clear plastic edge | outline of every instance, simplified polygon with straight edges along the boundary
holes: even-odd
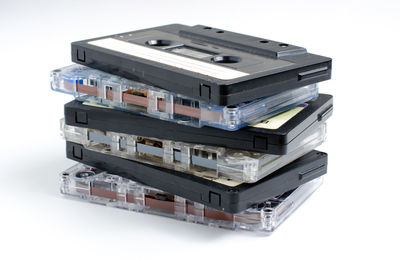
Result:
[[[72,198],[103,205],[127,210],[163,216],[192,223],[196,223],[214,227],[223,228],[233,230],[243,230],[257,232],[267,235],[271,233],[301,205],[323,182],[323,177],[317,178],[281,195],[271,198],[244,211],[236,214],[232,214],[213,209],[203,205],[172,194],[167,193],[115,175],[109,174],[108,173],[83,164],[77,164],[60,173],[60,190],[62,194]]]
[[[231,186],[235,186],[243,182],[255,182],[277,170],[316,148],[324,142],[326,137],[326,124],[322,123],[314,128],[310,128],[302,133],[307,135],[294,150],[285,155],[275,155],[237,150],[220,147],[210,146],[180,142],[127,134],[104,131],[81,127],[70,126],[65,124],[64,119],[60,119],[60,123],[61,135],[65,140],[83,145],[86,149],[131,160],[184,172],[208,179]]]
[[[207,103],[178,94],[113,75],[81,65],[76,64],[54,70],[50,74],[52,90],[72,95],[78,100],[92,104],[115,108],[121,110],[140,114],[185,125],[196,127],[208,126],[233,131],[265,119],[299,104],[315,99],[318,95],[318,85],[314,84],[290,90],[268,97],[258,99],[253,101],[230,106],[219,106]]]

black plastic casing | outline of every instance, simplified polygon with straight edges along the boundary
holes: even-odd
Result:
[[[330,79],[332,62],[330,58],[308,53],[304,48],[270,40],[207,27],[200,25],[190,27],[178,24],[172,24],[164,26],[118,34],[75,42],[71,43],[71,53],[73,62],[84,65],[133,80],[138,81],[213,104],[226,106],[240,103],[276,94],[286,90],[312,84]],[[107,38],[119,38],[123,36],[134,36],[148,31],[148,40],[163,38],[162,34],[173,34],[181,42],[203,50],[224,49],[224,53],[234,56],[239,52],[243,57],[256,55],[262,58],[270,58],[276,61],[280,60],[290,63],[279,67],[260,65],[257,70],[246,76],[224,80],[168,65],[134,56],[124,53],[88,44],[89,41]],[[227,64],[221,64],[237,70],[242,70],[231,63]],[[147,47],[145,38],[140,45]],[[158,37],[154,31],[161,32]],[[156,49],[160,49],[163,47],[150,47]]]
[[[68,125],[121,133],[131,134],[139,136],[155,138],[207,145],[279,155],[284,155],[294,150],[299,145],[302,140],[308,136],[310,131],[321,123],[326,121],[331,115],[333,110],[333,99],[331,95],[321,94],[316,100],[308,102],[308,106],[276,130],[257,128],[249,126],[235,131],[227,131],[209,127],[196,128],[122,111],[118,110],[98,107],[86,105],[76,100],[68,103],[64,105],[65,123]]]
[[[313,179],[321,176],[327,172],[327,154],[317,151],[312,151],[288,165],[280,169],[255,183],[245,183],[232,187],[217,183],[207,179],[184,173],[157,167],[85,149],[82,145],[70,142],[66,142],[66,149],[68,158],[85,164],[141,183],[184,198],[198,202],[213,208],[231,213],[238,213],[266,200],[271,197],[276,196],[293,189]]]

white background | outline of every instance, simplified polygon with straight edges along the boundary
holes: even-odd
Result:
[[[1,107],[0,212],[0,263],[49,264],[101,263],[129,264],[168,263],[205,264],[230,263],[253,264],[341,264],[345,263],[366,264],[399,264],[399,185],[399,142],[400,58],[399,54],[400,4],[399,0],[387,1],[280,1],[128,1],[124,3],[117,1],[2,1],[0,3],[0,20],[1,38],[0,45]],[[334,94],[334,115],[328,122],[328,140],[320,149],[329,153],[329,172],[322,187],[270,237],[263,237],[244,232],[233,232],[69,200],[60,196],[58,189],[58,173],[75,163],[65,158],[64,143],[59,135],[58,120],[63,116],[63,104],[71,100],[71,96],[52,92],[49,87],[49,70],[70,64],[70,42],[78,40],[161,25],[170,23],[200,24],[285,42],[305,47],[310,52],[333,57],[333,71],[332,80],[320,84],[321,92]]]

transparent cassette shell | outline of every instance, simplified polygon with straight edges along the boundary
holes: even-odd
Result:
[[[322,183],[323,179],[320,177],[300,186],[294,190],[285,193],[258,204],[240,213],[233,214],[213,209],[203,205],[172,194],[167,193],[118,176],[110,174],[82,164],[76,164],[76,165],[61,173],[61,180],[60,189],[62,194],[86,201],[112,207],[120,208],[132,211],[164,216],[184,221],[233,230],[244,230],[264,233],[268,234],[272,232],[316,190]]]
[[[262,120],[296,105],[314,99],[318,96],[318,86],[315,84],[293,89],[271,96],[231,106],[221,106],[210,104],[178,94],[137,82],[79,65],[72,65],[51,71],[51,86],[52,90],[74,95],[78,100],[141,114],[160,119],[196,127],[209,126],[227,130],[236,130]]]
[[[324,122],[315,128],[311,128],[304,132],[308,135],[299,145],[296,149],[285,155],[276,155],[229,149],[221,147],[210,146],[146,137],[80,127],[66,125],[62,118],[60,124],[62,136],[68,141],[81,144],[86,148],[90,150],[120,157],[144,163],[188,173],[201,177],[215,180],[216,181],[234,186],[238,185],[238,182],[255,182],[309,152],[322,144],[326,137],[326,125]]]

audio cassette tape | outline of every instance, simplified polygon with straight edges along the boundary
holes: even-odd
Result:
[[[219,106],[151,86],[80,65],[72,65],[51,71],[51,86],[52,90],[74,95],[76,99],[122,110],[141,114],[160,119],[196,127],[209,126],[227,130],[236,130],[265,119],[275,114],[304,102],[314,99],[318,96],[318,90],[317,83],[294,89],[290,89],[274,95],[234,105],[224,106]]]
[[[97,204],[138,212],[168,217],[184,221],[233,230],[242,230],[259,232],[267,235],[271,233],[305,201],[322,183],[323,179],[319,177],[296,188],[279,195],[270,198],[260,203],[251,206],[247,209],[235,214],[220,211],[201,204],[170,193],[165,192],[116,175],[111,174],[83,164],[77,164],[61,173],[61,178],[60,189],[61,193],[69,197]]]
[[[103,107],[97,104],[83,103],[76,100],[66,104],[64,107],[65,123],[70,126],[81,127],[153,138],[183,142],[210,146],[214,146],[246,151],[279,155],[287,154],[298,148],[300,144],[310,134],[304,133],[311,128],[317,128],[319,124],[323,123],[331,116],[333,107],[332,96],[324,94],[320,94],[316,100],[305,103],[253,125],[245,127],[236,131],[229,131],[208,127],[196,128],[169,122],[131,113]]]
[[[265,200],[296,188],[305,183],[323,175],[327,172],[327,154],[314,150],[301,157],[296,160],[254,183],[247,183],[226,179],[208,179],[199,177],[195,175],[142,163],[95,151],[90,150],[79,144],[70,142],[66,142],[66,148],[67,158],[138,182],[203,204],[213,208],[231,213],[237,213]]]
[[[211,146],[166,140],[142,136],[126,134],[109,131],[104,131],[88,128],[65,125],[64,119],[61,119],[61,132],[66,141],[82,144],[86,149],[120,157],[143,163],[171,169],[195,175],[201,177],[211,179],[221,178],[253,183],[277,170],[282,167],[316,148],[325,140],[326,134],[326,124],[322,123],[316,128],[307,129],[304,133],[308,135],[299,145],[296,149],[285,155],[275,155],[243,151]]]
[[[176,93],[217,105],[224,106],[237,104],[276,94],[286,90],[306,86],[330,79],[331,75],[331,59],[310,53],[304,48],[283,42],[279,42],[268,39],[255,37],[201,25],[191,26],[173,24],[158,27],[107,36],[75,42],[71,43],[71,53],[73,62],[157,87]]]

